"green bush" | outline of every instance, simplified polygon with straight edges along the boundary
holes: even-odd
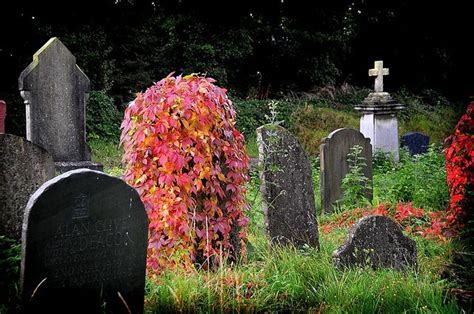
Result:
[[[397,164],[379,160],[374,163],[374,192],[376,199],[380,202],[412,202],[414,206],[434,210],[445,210],[449,198],[446,179],[445,159],[440,147],[431,145],[427,153],[420,155],[410,156],[407,151],[401,149],[400,156],[400,162]]]
[[[105,91],[91,91],[89,98],[89,102],[87,108],[87,131],[88,139],[106,139],[118,142],[120,134],[120,127],[122,116],[116,107],[111,97],[107,95]]]
[[[409,92],[404,89],[402,89],[392,95],[396,100],[406,107],[399,113],[400,123],[400,135],[410,132],[420,132],[430,136],[430,142],[439,144],[443,142],[446,137],[451,134],[458,119],[461,113],[455,105],[451,103],[444,97],[432,90],[427,90],[417,95]]]
[[[257,128],[270,122],[267,119],[271,114],[269,105],[273,100],[247,100],[235,99],[233,102],[237,112],[236,128],[246,136],[255,136],[255,132]],[[284,121],[281,125],[286,128],[290,127],[291,119],[291,114],[302,104],[297,101],[278,100],[276,102],[276,114],[275,121]]]
[[[20,263],[21,259],[20,255],[21,249],[21,244],[17,243],[18,242],[4,236],[0,236],[0,270],[1,268],[0,277],[0,313],[7,309],[13,310],[19,303],[18,283],[20,274]]]
[[[312,156],[319,155],[319,147],[323,138],[327,136],[333,131],[339,128],[353,128],[358,129],[358,115],[354,112],[337,111],[337,110],[330,108],[318,108],[308,105],[294,112],[291,118],[291,127],[290,129],[297,138],[308,154]]]
[[[338,205],[339,209],[350,209],[367,206],[370,202],[367,197],[367,190],[371,188],[371,181],[364,175],[363,171],[367,166],[366,160],[362,154],[363,147],[359,145],[354,145],[347,156],[347,160],[349,167],[349,171],[343,179],[341,185],[343,192],[343,196]]]

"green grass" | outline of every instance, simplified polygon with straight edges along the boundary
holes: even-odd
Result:
[[[112,141],[107,141],[99,139],[93,139],[88,142],[92,152],[92,157],[93,161],[102,163],[104,167],[104,172],[116,176],[122,176],[124,171],[123,166],[121,163],[121,160],[123,152],[122,148],[116,142]]]
[[[415,237],[418,253],[418,268],[403,272],[389,270],[355,269],[344,271],[336,270],[332,263],[332,252],[344,242],[349,231],[343,228],[335,229],[328,235],[320,231],[321,250],[317,251],[311,248],[299,249],[292,247],[270,247],[264,229],[264,219],[258,185],[258,178],[253,177],[247,197],[252,206],[247,213],[250,219],[250,228],[247,259],[236,265],[224,265],[212,271],[196,270],[191,272],[175,271],[167,271],[155,281],[147,280],[146,307],[147,312],[253,312],[296,311],[332,313],[376,313],[458,313],[460,309],[454,300],[446,295],[451,283],[441,279],[441,273],[450,260],[453,248],[451,243],[442,243],[431,240]],[[337,219],[338,214],[320,217],[320,223]]]
[[[331,254],[341,243],[342,237],[331,234],[321,234],[321,252],[309,248],[303,251],[290,247],[278,247],[270,249],[260,236],[254,237],[254,250],[247,261],[235,266],[223,266],[213,271],[197,271],[190,273],[178,272],[167,272],[155,282],[149,280],[147,284],[146,309],[150,312],[173,312],[177,311],[192,312],[237,312],[298,310],[331,313],[359,312],[364,313],[381,312],[388,313],[417,312],[457,313],[459,309],[453,300],[446,297],[446,290],[449,286],[447,282],[440,280],[439,270],[447,257],[449,244],[443,245],[417,241],[419,252],[419,271],[399,272],[388,270],[356,269],[345,271],[336,271],[331,262]],[[431,255],[433,250],[444,255],[434,259]]]
[[[191,272],[177,271],[166,271],[155,281],[147,280],[146,291],[146,312],[267,312],[291,310],[296,311],[334,313],[373,313],[457,313],[461,311],[455,301],[446,293],[453,284],[440,278],[445,266],[450,263],[453,247],[451,243],[443,243],[416,237],[418,253],[418,269],[402,272],[387,270],[355,269],[344,271],[335,270],[332,263],[332,252],[344,242],[348,229],[338,228],[327,234],[320,231],[321,250],[306,249],[300,250],[293,247],[269,247],[264,228],[264,216],[261,208],[258,175],[254,173],[247,197],[252,206],[247,213],[250,219],[248,250],[247,259],[236,265],[223,265],[212,271],[196,270]],[[375,169],[374,181],[376,202],[393,201],[405,192],[403,188],[410,185],[420,198],[420,202],[433,203],[431,196],[439,192],[423,189],[424,174],[442,176],[426,167],[431,164],[438,166],[440,161],[436,154],[427,159],[415,162],[409,161],[391,170]],[[322,137],[326,136],[337,127],[358,127],[358,115],[350,110],[337,110],[333,108],[303,108],[304,115],[292,121],[301,121],[295,129],[306,137],[307,143],[316,147]],[[401,134],[406,131],[421,131],[431,136],[434,141],[442,139],[451,127],[451,123],[441,123],[439,119],[416,114],[403,116],[400,125]],[[94,153],[94,160],[103,162],[105,171],[114,175],[120,175],[124,172],[120,160],[123,151],[114,143],[96,139],[89,143]],[[246,149],[251,157],[258,157],[258,151],[255,136],[246,136]],[[316,204],[319,209],[319,169],[315,158],[313,170],[314,187]],[[320,224],[338,218],[335,214],[318,217]],[[451,117],[455,114],[445,107],[443,115]],[[382,166],[393,167],[389,164]]]

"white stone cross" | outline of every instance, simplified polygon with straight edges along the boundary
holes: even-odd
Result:
[[[375,61],[374,63],[374,67],[373,69],[369,69],[369,76],[376,76],[375,83],[375,92],[383,92],[383,76],[388,75],[389,75],[389,69],[387,68],[383,68],[383,61]]]

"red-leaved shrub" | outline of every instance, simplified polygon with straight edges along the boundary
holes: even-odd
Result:
[[[148,272],[156,275],[163,269],[179,265],[188,269],[196,263],[206,266],[218,263],[224,258],[236,259],[244,252],[248,220],[243,211],[245,207],[245,184],[248,180],[249,156],[245,153],[243,136],[235,127],[235,110],[224,89],[217,87],[213,79],[192,75],[175,77],[170,75],[138,95],[127,107],[122,125],[121,143],[125,152],[123,157],[126,167],[124,179],[138,191],[147,210],[149,221]]]

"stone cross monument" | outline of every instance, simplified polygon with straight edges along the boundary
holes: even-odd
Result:
[[[383,92],[383,76],[388,75],[389,75],[389,69],[387,68],[383,68],[383,61],[375,61],[373,69],[369,69],[369,76],[376,76],[374,88],[375,92]]]
[[[374,87],[375,91],[367,96],[361,104],[354,108],[362,113],[360,124],[360,132],[366,137],[370,138],[373,147],[373,151],[380,151],[391,154],[397,162],[399,158],[398,120],[397,115],[398,111],[405,108],[391,97],[389,93],[383,91],[383,76],[389,75],[389,68],[383,68],[383,61],[376,61],[373,69],[369,69],[369,76],[376,76]]]

